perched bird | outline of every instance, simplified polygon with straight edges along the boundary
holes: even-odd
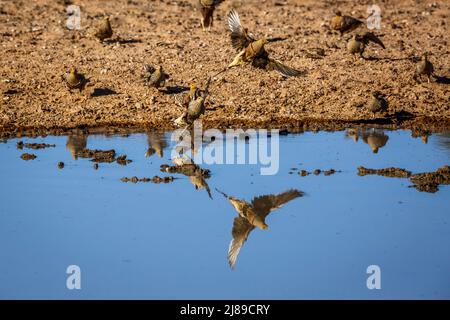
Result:
[[[80,93],[81,92],[89,81],[83,74],[78,73],[76,68],[71,68],[68,74],[61,75],[62,79],[66,84],[69,89],[70,93],[72,89],[78,89]]]
[[[161,65],[159,65],[156,69],[153,67],[145,63],[144,68],[144,72],[143,79],[145,83],[149,86],[157,88],[163,86],[166,80],[169,79],[169,74],[165,73]]]
[[[370,32],[365,32],[364,34],[360,35],[358,34],[353,36],[348,43],[347,46],[348,51],[352,54],[358,54],[363,58],[363,54],[366,46],[371,42],[377,44],[384,49],[385,49],[385,47],[381,40],[372,33]]]
[[[383,130],[377,130],[373,129],[369,131],[367,131],[362,133],[362,137],[363,141],[369,145],[373,153],[378,153],[379,149],[380,148],[384,147],[389,139],[389,136],[386,135]]]
[[[73,160],[77,160],[78,159],[78,155],[81,151],[85,149],[87,145],[87,135],[83,134],[79,134],[69,135],[66,144],[66,148],[71,154]]]
[[[195,84],[191,85],[189,93],[184,95],[181,99],[176,100],[177,103],[186,109],[180,117],[175,120],[175,124],[179,126],[184,124],[189,127],[204,113],[206,108],[205,103],[206,97],[208,96],[208,92],[209,86],[211,82],[211,77],[209,77],[206,85],[204,90],[200,89]]]
[[[371,93],[371,97],[368,102],[367,105],[367,109],[375,113],[378,112],[387,110],[388,104],[387,102],[380,92],[376,91]]]
[[[354,30],[363,24],[363,22],[362,21],[357,19],[350,16],[344,15],[344,17],[340,11],[336,11],[334,16],[331,20],[330,25],[333,30],[339,31],[341,36],[345,33],[350,32]]]
[[[257,227],[264,230],[268,228],[268,226],[265,221],[266,217],[273,211],[282,207],[286,203],[305,194],[303,192],[293,189],[287,191],[276,195],[267,195],[256,197],[253,199],[251,203],[229,196],[220,190],[216,189],[220,193],[224,195],[233,206],[238,213],[238,216],[234,219],[232,231],[232,236],[233,238],[229,246],[228,255],[228,261],[231,268],[234,268],[241,248],[246,241],[250,233]]]
[[[111,26],[110,21],[108,16],[105,16],[101,21],[99,25],[91,30],[90,35],[96,38],[101,42],[102,42],[106,39],[112,37],[113,33]]]
[[[198,0],[199,9],[200,9],[202,15],[201,22],[201,24],[204,31],[206,27],[207,28],[210,29],[213,25],[214,11],[217,6],[222,2],[225,0]]]
[[[420,78],[423,75],[427,76],[428,82],[429,83],[430,83],[430,79],[434,72],[434,68],[432,63],[428,60],[428,53],[424,53],[421,58],[420,62],[418,64],[417,63],[415,76]]]

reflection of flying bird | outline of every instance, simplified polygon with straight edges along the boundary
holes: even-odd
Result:
[[[208,194],[209,198],[213,199],[212,198],[211,192],[208,184],[205,180],[210,177],[209,170],[203,170],[200,166],[196,165],[192,159],[186,155],[176,157],[171,160],[176,166],[170,168],[170,172],[174,172],[182,174],[188,177],[190,181],[194,186],[196,190],[205,189]]]
[[[216,189],[216,190],[224,195],[238,212],[238,216],[234,219],[232,231],[232,236],[233,238],[229,246],[228,255],[228,261],[231,268],[234,268],[239,253],[241,248],[246,241],[249,235],[254,228],[257,227],[264,230],[268,228],[268,226],[265,221],[266,217],[273,211],[282,207],[286,203],[298,197],[303,196],[304,193],[294,189],[292,189],[277,195],[267,195],[256,197],[250,203],[227,195],[220,190]]]
[[[231,10],[228,15],[228,23],[231,34],[231,41],[234,48],[239,51],[239,52],[232,62],[231,62],[226,70],[232,67],[240,65],[245,63],[249,63],[253,66],[262,69],[273,70],[285,77],[298,76],[303,75],[304,73],[289,67],[279,61],[269,57],[268,53],[265,49],[265,45],[270,42],[281,40],[280,38],[265,38],[257,39],[242,26],[238,13],[234,10]]]
[[[78,156],[78,153],[85,149],[87,145],[87,135],[83,134],[77,134],[75,135],[69,135],[68,138],[66,145],[66,149],[71,153],[72,157],[73,160],[77,160]]]
[[[377,130],[373,129],[369,131],[367,131],[362,133],[362,137],[363,141],[369,145],[373,152],[374,153],[378,153],[379,148],[381,148],[385,146],[389,138],[389,136],[385,134],[382,130]]]
[[[155,153],[157,154],[160,159],[164,156],[163,151],[167,146],[167,142],[165,138],[164,132],[148,132],[147,135],[148,147],[149,147],[145,155],[147,157],[149,157]]]

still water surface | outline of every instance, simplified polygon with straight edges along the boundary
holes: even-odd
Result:
[[[437,193],[419,192],[405,179],[357,175],[357,166],[373,168],[400,167],[415,172],[433,171],[450,162],[450,139],[448,135],[432,135],[427,142],[412,138],[409,131],[369,131],[361,135],[345,132],[292,134],[280,137],[280,169],[277,175],[261,176],[259,165],[201,165],[212,172],[210,178],[195,186],[195,180],[181,174],[168,174],[160,171],[160,164],[172,164],[170,133],[134,134],[126,137],[102,135],[13,139],[0,144],[0,299],[28,298],[70,299],[75,298],[168,299],[359,299],[450,298],[450,186],[440,186]],[[243,228],[248,237],[237,255],[235,269],[230,267],[227,257],[237,210],[217,189],[239,200],[244,200],[258,210],[285,203],[266,217],[268,230]],[[85,148],[93,149],[113,149],[134,161],[126,166],[100,163],[97,171],[89,159],[74,158],[75,150]],[[68,290],[66,269],[70,264],[81,267],[81,290]],[[366,268],[377,264],[381,269],[381,290],[368,290]],[[170,183],[123,183],[121,177],[154,177],[171,175],[176,179]],[[15,145],[19,140],[55,144],[54,148],[39,150],[18,150]],[[298,176],[298,170],[331,169],[340,171],[330,176],[318,175]],[[19,156],[25,152],[37,154],[36,160],[24,161]],[[62,170],[56,166],[61,160],[66,164]]]

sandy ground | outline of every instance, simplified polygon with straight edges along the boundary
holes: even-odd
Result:
[[[140,79],[144,64],[161,64],[171,77],[166,86],[187,86],[193,82],[204,83],[209,75],[216,73],[231,61],[235,53],[231,46],[225,18],[229,8],[237,8],[244,25],[258,36],[283,36],[290,40],[267,45],[267,50],[276,58],[290,66],[308,72],[302,77],[285,79],[275,73],[246,66],[234,69],[214,79],[206,113],[203,118],[205,126],[307,126],[332,129],[353,124],[381,123],[395,127],[448,128],[450,123],[450,27],[450,1],[377,0],[382,12],[381,30],[375,30],[386,46],[385,50],[370,44],[365,53],[374,60],[355,59],[347,53],[346,44],[351,35],[340,36],[327,26],[335,8],[361,19],[367,16],[366,9],[373,1],[246,0],[227,0],[215,11],[215,24],[209,32],[201,30],[196,0],[170,0],[69,1],[81,7],[81,30],[68,30],[65,26],[67,17],[65,1],[24,0],[2,1],[0,5],[0,64],[0,135],[33,130],[62,130],[111,126],[140,128],[144,127],[171,128],[173,121],[183,110],[174,104],[173,96],[145,86]],[[440,81],[416,83],[412,77],[416,66],[412,58],[420,55],[428,50]],[[69,93],[60,76],[74,65],[91,80],[90,86],[82,93]],[[106,14],[110,16],[114,34],[112,41],[104,44],[85,36],[86,30]],[[363,107],[374,89],[383,92],[390,106],[387,114],[374,114]],[[326,55],[320,59],[311,59],[307,53],[322,48]]]

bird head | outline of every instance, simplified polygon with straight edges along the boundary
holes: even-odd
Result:
[[[197,89],[197,85],[194,83],[190,85],[190,92],[191,94],[195,92]]]
[[[252,223],[253,224],[263,230],[264,230],[268,229],[268,225],[262,220],[264,219],[260,219],[256,218],[258,219],[254,219]]]
[[[342,16],[342,14],[340,10],[335,10],[334,12],[336,16]]]
[[[260,41],[262,45],[264,45],[268,43],[268,39],[264,38],[259,40]]]
[[[103,19],[105,20],[103,21],[109,22],[110,20],[109,16],[105,16]]]
[[[76,75],[77,73],[77,69],[74,67],[73,66],[70,70],[70,74]]]
[[[372,91],[372,96],[376,98],[379,98],[381,95],[382,94],[378,91],[374,91],[373,93]]]

